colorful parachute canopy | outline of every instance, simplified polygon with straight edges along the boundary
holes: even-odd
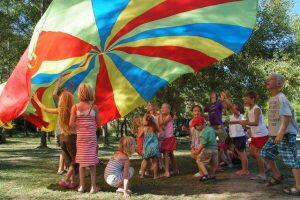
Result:
[[[137,107],[150,100],[158,90],[166,86],[183,74],[195,72],[240,51],[251,36],[256,20],[258,0],[147,0],[143,1],[139,0],[54,0],[38,23],[34,31],[30,45],[0,94],[0,120],[7,122],[20,115],[26,109],[23,115],[38,126],[51,129],[55,121],[55,116],[42,112],[30,98],[31,94],[36,92],[44,104],[49,107],[55,107],[52,95],[58,76],[63,75],[63,85],[72,92],[76,92],[78,85],[82,82],[89,83],[95,90],[95,105],[99,107],[102,124],[117,118],[124,116]]]
[[[3,128],[7,130],[10,130],[14,128],[14,126],[11,122],[5,123],[5,124],[0,121],[0,128]]]

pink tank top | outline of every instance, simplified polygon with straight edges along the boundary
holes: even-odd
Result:
[[[172,120],[170,121],[166,124],[166,125],[164,133],[164,138],[169,138],[174,136],[173,132],[174,134],[173,120]]]

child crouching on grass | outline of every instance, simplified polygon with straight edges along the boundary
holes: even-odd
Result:
[[[119,142],[118,149],[109,161],[105,169],[104,174],[104,178],[107,184],[113,187],[118,188],[116,191],[117,192],[123,193],[125,198],[129,197],[132,192],[129,189],[129,179],[133,178],[134,172],[134,168],[130,167],[130,163],[129,156],[135,152],[136,145],[134,137],[130,137],[126,136],[128,137],[122,137]]]
[[[200,144],[198,149],[196,149],[192,150],[192,154],[197,155],[197,159],[196,161],[199,169],[199,173],[203,176],[200,177],[200,181],[204,181],[212,179],[215,179],[215,173],[218,167],[218,155],[216,135],[215,131],[213,128],[206,126],[206,124],[205,119],[201,116],[199,116],[192,120],[192,125],[196,130],[200,132],[199,136]],[[205,165],[209,165],[210,169],[210,174],[208,173],[207,166]]]

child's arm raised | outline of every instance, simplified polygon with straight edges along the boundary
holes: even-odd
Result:
[[[53,98],[56,99],[54,100],[58,102],[59,96],[58,95],[58,91],[62,81],[62,75],[60,75],[55,86],[53,93],[52,92]]]
[[[128,191],[129,179],[129,174],[130,162],[129,158],[125,161],[124,168],[124,175],[123,173],[124,180],[123,184],[124,188],[123,187],[124,191],[124,197],[129,197]]]
[[[43,104],[42,103],[38,98],[36,92],[33,96],[33,99],[42,110],[48,113],[54,114],[58,114],[58,109],[56,108],[48,108]]]
[[[69,126],[73,128],[75,128],[76,124],[75,122],[76,120],[76,105],[73,105],[71,111],[70,119],[69,122]]]

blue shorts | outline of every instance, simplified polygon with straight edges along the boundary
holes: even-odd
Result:
[[[243,136],[239,137],[234,137],[232,138],[232,142],[235,148],[240,152],[244,152],[246,149],[247,140],[246,136]]]
[[[274,160],[278,154],[280,155],[283,161],[286,165],[292,169],[299,169],[300,167],[300,163],[297,158],[296,135],[292,134],[286,134],[280,144],[275,144],[274,141],[276,137],[273,136],[269,137],[269,139],[266,143],[261,151],[261,156],[266,159],[270,160]]]

